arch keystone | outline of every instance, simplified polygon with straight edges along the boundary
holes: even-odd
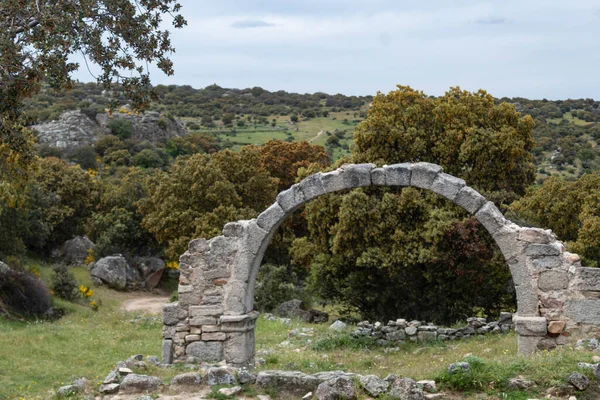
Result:
[[[399,163],[401,164],[385,165],[383,168],[385,172],[385,176],[386,184],[390,186],[410,186],[411,180],[411,176],[412,164],[408,163]]]
[[[277,202],[273,204],[258,216],[257,221],[258,226],[266,231],[270,231],[278,226],[284,219],[286,215],[285,211],[281,207]]]

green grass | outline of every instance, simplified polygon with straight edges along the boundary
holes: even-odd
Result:
[[[389,374],[416,379],[435,379],[444,391],[461,391],[460,398],[493,398],[522,399],[538,396],[549,387],[565,384],[567,376],[578,369],[577,362],[592,362],[593,353],[586,351],[575,351],[569,348],[550,352],[541,352],[527,358],[517,354],[516,334],[481,337],[461,341],[437,342],[425,345],[410,343],[399,345],[397,350],[389,352],[364,338],[355,339],[347,332],[338,334],[329,331],[328,324],[314,325],[293,321],[291,328],[277,321],[268,321],[261,317],[257,322],[256,333],[257,357],[265,358],[267,362],[258,369],[276,369],[299,370],[308,373],[331,370],[342,370],[385,377]],[[94,298],[103,302],[100,310],[96,313],[84,304],[58,303],[69,308],[70,314],[56,322],[18,322],[0,319],[0,399],[49,399],[53,391],[79,377],[88,377],[96,388],[116,363],[134,354],[159,355],[161,344],[161,323],[153,320],[137,323],[129,322],[137,315],[120,311],[120,302],[131,295],[95,287]],[[538,385],[526,394],[510,392],[507,388],[507,380],[520,374]],[[475,357],[471,374],[447,376],[447,366],[451,363],[463,360],[466,355]],[[180,366],[165,370],[151,366],[145,373],[158,376],[168,383],[175,374],[189,371]],[[314,328],[314,337],[287,337],[290,329],[307,327]],[[75,268],[74,272],[82,283],[89,284],[89,273],[82,268]],[[51,269],[41,264],[40,271],[44,278],[50,277]],[[257,388],[247,387],[247,395],[256,394]],[[592,390],[592,396],[599,396]]]
[[[555,118],[547,119],[548,124],[549,123],[556,124],[560,124],[561,120],[565,120],[576,125],[582,126],[586,126],[592,124],[593,124],[593,122],[589,122],[582,120],[577,117],[573,117],[570,112],[568,112],[563,114],[562,118]]]

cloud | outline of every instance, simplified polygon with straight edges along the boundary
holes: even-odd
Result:
[[[238,29],[258,28],[269,27],[273,27],[276,25],[275,24],[267,22],[263,20],[245,19],[247,20],[243,20],[232,22],[231,27]]]
[[[489,17],[482,18],[475,20],[476,25],[477,24],[486,25],[498,25],[505,24],[509,22],[506,18],[498,16],[487,16]]]

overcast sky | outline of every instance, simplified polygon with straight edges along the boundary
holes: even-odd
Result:
[[[152,75],[152,83],[189,85],[198,88],[214,83],[224,87],[241,88],[260,86],[269,90],[284,90],[303,93],[321,92],[365,95],[393,90],[396,84],[408,85],[434,95],[442,94],[448,87],[457,85],[470,90],[482,88],[496,96],[560,99],[590,97],[600,99],[600,1],[579,0],[538,1],[522,0],[464,1],[390,0],[180,0],[188,26],[173,33],[175,76],[167,77],[157,72]],[[82,70],[77,77],[84,81],[94,80]]]

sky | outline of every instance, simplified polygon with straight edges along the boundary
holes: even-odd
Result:
[[[600,98],[600,1],[578,0],[488,0],[470,1],[430,0],[179,0],[189,25],[173,32],[175,76],[168,77],[157,70],[152,71],[151,79],[154,84],[189,85],[198,89],[214,83],[227,88],[262,87],[271,91],[282,90],[301,93],[325,92],[330,94],[367,95],[394,90],[397,84],[407,85],[431,95],[440,95],[453,85],[469,90],[485,89],[496,97],[523,97],[539,99]],[[94,80],[83,68],[76,77],[84,82]]]

